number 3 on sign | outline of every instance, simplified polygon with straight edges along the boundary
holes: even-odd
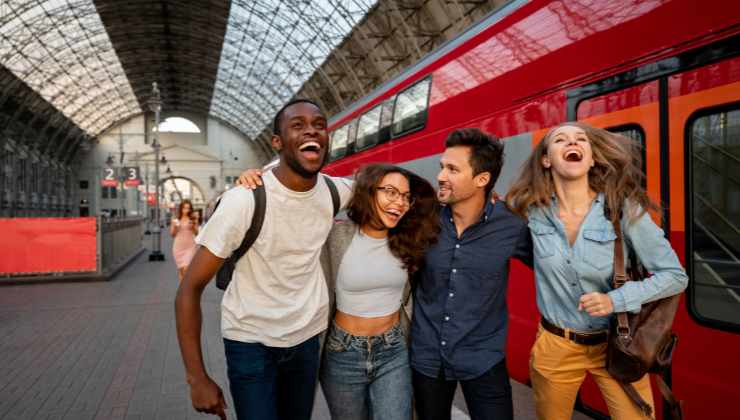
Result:
[[[140,185],[141,181],[139,177],[139,167],[123,167],[125,176],[124,185],[127,187],[135,187]]]

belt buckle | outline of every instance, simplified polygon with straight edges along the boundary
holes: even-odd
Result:
[[[568,330],[567,333],[568,337],[567,338],[571,341],[578,344],[582,344],[578,334],[572,331]]]

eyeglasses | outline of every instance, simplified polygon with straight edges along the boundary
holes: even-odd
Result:
[[[381,191],[385,194],[386,198],[390,201],[396,202],[401,200],[401,203],[405,204],[410,207],[415,203],[415,199],[410,192],[402,194],[399,190],[392,186],[388,185],[385,186],[377,187],[376,191]]]

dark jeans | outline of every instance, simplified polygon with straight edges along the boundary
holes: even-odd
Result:
[[[479,377],[469,380],[461,380],[462,391],[472,420],[506,420],[513,419],[513,408],[511,388],[506,364],[504,359]],[[458,380],[447,380],[443,377],[431,378],[412,370],[412,375],[415,404],[419,419],[428,420],[450,420],[453,400]]]
[[[310,420],[313,406],[319,363],[319,344],[318,335],[298,345],[288,348],[269,347],[258,343],[246,343],[224,339],[230,389],[234,403],[234,409],[239,420]]]

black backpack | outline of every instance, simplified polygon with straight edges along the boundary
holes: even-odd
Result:
[[[255,202],[255,208],[251,224],[247,231],[241,244],[225,261],[217,273],[216,278],[216,285],[220,289],[225,291],[232,279],[236,263],[240,260],[256,240],[261,230],[264,220],[266,204],[266,194],[264,186],[259,186],[253,191]],[[339,210],[340,204],[340,198],[336,187],[333,181],[327,176],[322,176],[326,183],[330,191],[333,205],[333,215],[336,216]],[[220,200],[216,204],[213,211],[218,207]]]

